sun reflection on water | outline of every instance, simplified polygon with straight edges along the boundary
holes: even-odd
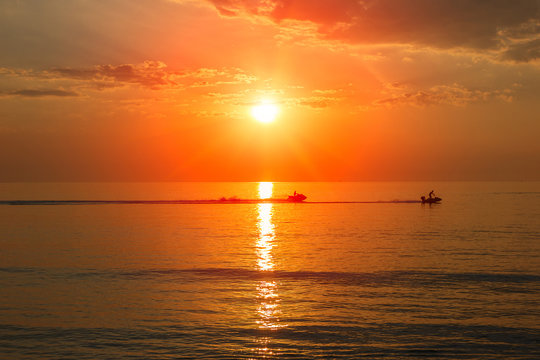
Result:
[[[272,251],[275,245],[275,234],[274,225],[272,221],[273,211],[273,204],[268,203],[258,204],[258,227],[259,231],[256,245],[257,265],[257,269],[262,272],[268,272],[273,271],[275,266]],[[261,329],[275,330],[287,326],[280,323],[280,317],[281,311],[279,307],[280,300],[278,292],[278,283],[273,280],[266,280],[258,282],[257,291],[257,297],[259,302],[257,308],[258,318],[257,323]],[[261,182],[259,185],[259,197],[263,199],[272,197],[273,187],[273,183]]]
[[[276,281],[261,281],[257,287],[259,302],[257,309],[258,317],[257,323],[261,329],[275,330],[287,326],[280,323],[280,316],[281,312],[279,305],[280,300],[277,292],[278,288]]]
[[[261,199],[267,199],[272,197],[273,191],[273,183],[271,182],[260,182],[258,187],[259,197]]]
[[[264,271],[273,270],[274,266],[272,253],[272,249],[274,245],[274,237],[275,239],[274,226],[272,223],[272,216],[273,204],[267,203],[263,204],[258,204],[258,222],[259,234],[256,246],[257,252],[257,261],[258,269]]]

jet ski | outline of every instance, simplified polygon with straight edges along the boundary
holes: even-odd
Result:
[[[287,201],[292,202],[300,202],[304,201],[307,197],[305,195],[301,194],[295,192],[294,195],[289,195]]]
[[[427,204],[439,203],[442,199],[438,197],[431,197],[427,198],[424,196],[421,197],[422,204],[429,203]]]

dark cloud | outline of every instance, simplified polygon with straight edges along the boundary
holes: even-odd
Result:
[[[244,85],[250,84],[260,81],[257,77],[238,68],[231,67],[172,70],[168,68],[165,63],[158,61],[146,61],[139,64],[130,64],[114,65],[108,64],[82,68],[54,68],[40,71],[30,69],[0,68],[0,79],[12,82],[10,86],[4,85],[5,89],[29,88],[48,89],[57,87],[59,81],[63,88],[75,89],[82,93],[89,89],[98,91],[129,86],[147,88],[153,90],[173,89],[184,90],[190,88]],[[29,97],[52,96],[74,96],[79,94],[70,91],[58,90],[23,90],[15,92],[0,89],[0,96],[11,96],[15,95]]]
[[[63,97],[67,97],[78,96],[78,94],[74,92],[70,91],[61,90],[53,89],[37,90],[33,89],[21,89],[23,90],[18,90],[7,93],[4,95],[10,95],[26,97],[44,97],[48,96]]]
[[[388,0],[249,0],[209,0],[223,14],[230,15],[248,14],[266,17],[278,23],[288,20],[310,21],[318,25],[319,34],[324,37],[359,44],[412,44],[440,48],[454,48],[459,47],[480,50],[503,48],[504,35],[517,34],[531,39],[539,36],[539,11],[538,0],[410,0],[406,1]]]
[[[54,75],[59,75],[67,78],[83,80],[108,81],[112,81],[122,83],[133,83],[152,88],[157,88],[164,85],[173,85],[175,84],[171,77],[172,73],[167,70],[164,63],[157,61],[145,61],[144,63],[135,65],[133,64],[111,65],[100,65],[90,69],[55,68],[49,71]]]
[[[238,68],[222,68],[218,69],[210,68],[203,68],[180,71],[169,70],[164,62],[156,61],[146,61],[141,64],[103,65],[96,66],[90,69],[56,68],[46,71],[42,76],[55,79],[64,78],[85,81],[90,81],[97,88],[101,89],[110,87],[121,86],[125,84],[134,84],[153,89],[160,89],[164,87],[204,87],[228,84],[248,84],[257,81],[256,77],[246,73]]]
[[[523,23],[518,26],[512,27],[501,31],[501,35],[511,39],[521,39],[534,37],[540,35],[540,20],[537,16],[528,21]]]
[[[520,42],[512,44],[509,48],[502,53],[502,58],[505,60],[509,60],[517,62],[527,62],[538,59],[540,58],[540,39],[536,39],[530,41]]]

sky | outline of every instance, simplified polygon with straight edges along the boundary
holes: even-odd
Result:
[[[0,0],[0,181],[285,181],[444,180],[540,180],[540,1],[529,0],[145,0]],[[263,102],[274,103],[279,111],[274,122],[260,124],[252,115],[252,108]]]

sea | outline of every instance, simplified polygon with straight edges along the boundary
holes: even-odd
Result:
[[[540,359],[540,182],[301,182],[166,183],[0,183],[0,359],[469,359]],[[437,204],[423,204],[418,200],[433,190],[443,200]],[[304,203],[282,202],[295,191],[308,197]]]

